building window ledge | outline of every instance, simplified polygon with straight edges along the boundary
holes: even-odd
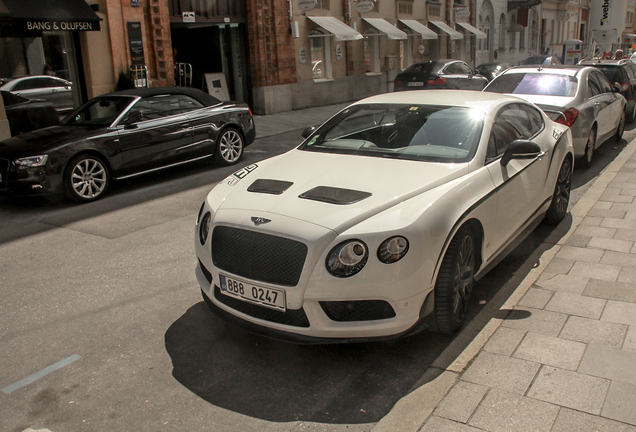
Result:
[[[316,79],[313,79],[314,83],[332,82],[335,80],[332,78],[320,78]]]
[[[380,72],[369,72],[365,74],[367,75],[365,76],[379,76],[383,74]]]

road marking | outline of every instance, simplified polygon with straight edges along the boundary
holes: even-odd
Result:
[[[43,377],[59,369],[80,359],[82,356],[75,354],[59,362],[47,367],[40,371],[26,378],[6,387],[2,389],[2,393],[9,394],[14,391],[30,384]]]

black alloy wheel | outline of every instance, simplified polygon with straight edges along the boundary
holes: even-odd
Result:
[[[620,141],[622,138],[624,131],[625,127],[626,115],[624,111],[623,111],[618,125],[615,133],[614,138],[616,141]]]
[[[545,222],[550,225],[557,225],[564,219],[567,214],[569,204],[571,189],[572,167],[570,159],[566,158],[563,162],[559,172],[554,191],[551,204],[544,219]]]
[[[101,157],[93,155],[79,155],[70,161],[65,172],[64,179],[64,186],[67,197],[73,201],[82,203],[91,202],[99,199],[104,195],[108,188],[110,183],[110,174],[106,164]]]
[[[593,127],[590,131],[586,145],[585,154],[583,158],[581,158],[580,163],[581,166],[586,169],[590,167],[593,158],[596,141],[596,129]]]
[[[463,226],[457,233],[449,245],[441,265],[435,286],[435,320],[434,324],[438,333],[451,334],[461,327],[465,320],[468,308],[476,271],[476,255],[477,239],[474,233],[468,226]]]
[[[238,162],[242,155],[244,150],[244,141],[240,132],[234,128],[226,128],[217,139],[217,144],[215,156],[215,163],[222,166],[232,165]]]

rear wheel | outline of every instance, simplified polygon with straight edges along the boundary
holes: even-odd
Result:
[[[215,157],[215,163],[224,166],[231,165],[237,163],[243,154],[244,146],[244,141],[242,136],[235,128],[228,128],[223,131],[217,140],[217,145]]]
[[[623,110],[620,121],[617,127],[616,132],[614,137],[616,141],[620,141],[622,138],[624,131],[625,126],[626,116],[625,112]]]
[[[580,165],[584,168],[589,168],[591,164],[593,157],[595,147],[596,139],[596,131],[593,127],[590,131],[586,145],[585,153],[584,157],[580,161]]]
[[[571,188],[571,181],[572,167],[570,159],[566,158],[563,162],[559,172],[554,191],[551,204],[547,212],[544,220],[547,224],[556,225],[560,223],[565,217],[567,213],[569,203]]]
[[[94,201],[101,198],[107,190],[110,182],[110,174],[105,163],[100,157],[93,155],[81,155],[72,159],[68,165],[64,177],[64,185],[66,194],[68,198],[74,201],[84,203]]]
[[[465,225],[457,233],[449,245],[441,265],[435,286],[435,327],[440,333],[450,334],[456,331],[464,323],[474,282],[474,278],[476,270],[476,253],[477,239],[473,231]]]
[[[636,121],[636,101],[635,99],[632,103],[630,112],[626,120],[630,123],[634,123],[632,122]]]

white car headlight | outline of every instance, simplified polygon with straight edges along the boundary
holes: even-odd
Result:
[[[404,257],[408,251],[409,247],[409,243],[407,239],[401,236],[395,236],[386,240],[379,246],[377,254],[379,260],[384,263],[389,264],[398,261]]]
[[[330,274],[341,278],[353,276],[363,269],[367,262],[368,258],[368,249],[365,243],[359,240],[348,240],[334,247],[329,254],[326,261],[326,267]]]
[[[45,165],[49,155],[41,155],[39,156],[35,156],[22,158],[14,160],[14,164],[20,168],[28,168],[41,166]]]

